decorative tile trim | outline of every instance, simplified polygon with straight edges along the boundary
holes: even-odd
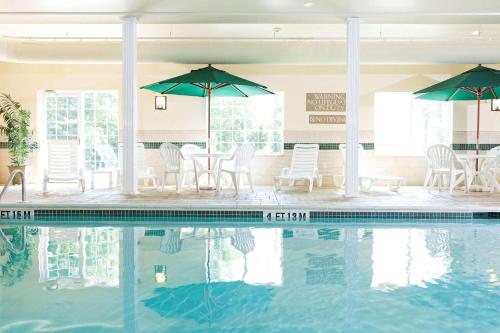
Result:
[[[453,143],[452,145],[452,149],[458,151],[475,151],[476,149],[476,145],[474,144],[461,144]],[[482,151],[487,151],[495,147],[500,146],[500,142],[499,144],[479,144],[479,150]]]
[[[319,150],[338,150],[341,143],[319,143]],[[163,142],[143,142],[145,149],[158,149]],[[170,142],[180,147],[185,144],[193,144],[197,145],[202,148],[206,148],[206,142]],[[375,148],[374,143],[362,143],[364,150],[374,150]],[[284,150],[293,150],[294,145],[299,143],[291,142],[289,143],[284,143]],[[300,142],[301,144],[305,142]]]
[[[451,148],[456,151],[475,151],[476,147],[475,144],[471,144],[453,143]],[[338,150],[341,143],[319,143],[320,150]],[[193,144],[203,148],[207,148],[206,142],[200,141],[188,141],[182,142],[170,142],[180,147],[185,144]],[[143,142],[145,149],[158,149],[163,142],[147,142]],[[500,146],[500,142],[495,144],[480,144],[480,151],[487,151],[495,147]],[[285,142],[284,145],[284,150],[293,150],[294,144],[305,143],[303,142]],[[371,142],[362,143],[364,150],[375,150],[375,144]],[[0,149],[9,149],[9,142],[0,142]]]
[[[10,145],[10,143],[8,142],[0,142],[0,149],[9,149]],[[38,143],[36,141],[35,143],[35,149],[39,148],[38,147]]]
[[[201,148],[206,148],[206,143],[204,142],[169,142],[173,144],[174,144],[180,148],[184,145],[187,144],[193,144],[198,146]],[[145,149],[159,149],[161,145],[164,142],[142,142],[144,145]]]

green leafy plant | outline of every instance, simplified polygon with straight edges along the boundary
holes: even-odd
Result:
[[[36,147],[36,145],[32,139],[33,135],[29,124],[31,115],[31,111],[24,109],[19,102],[15,101],[10,95],[4,93],[0,93],[0,114],[3,118],[4,124],[0,126],[0,134],[5,135],[7,138],[9,145],[9,152],[11,160],[11,165],[16,166],[24,166],[30,154]]]

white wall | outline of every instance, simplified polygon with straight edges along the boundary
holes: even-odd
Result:
[[[338,143],[344,141],[344,125],[308,125],[309,113],[305,112],[305,93],[310,92],[345,92],[346,80],[344,65],[214,65],[219,68],[268,86],[272,90],[285,92],[285,125],[284,142],[297,142]],[[33,126],[36,122],[37,91],[49,89],[56,90],[121,90],[121,69],[119,65],[24,64],[0,63],[0,91],[9,93],[27,108],[33,111]],[[374,93],[378,91],[415,91],[468,69],[470,65],[362,65],[361,79],[360,142],[373,142],[373,109]],[[138,137],[140,141],[203,141],[206,134],[205,100],[196,97],[168,96],[168,111],[154,111],[154,93],[142,89],[139,93],[139,130]],[[409,186],[422,184],[425,170],[423,157],[391,157],[375,156],[372,151],[367,153],[369,160],[381,172],[405,177]],[[205,65],[139,64],[138,69],[139,86],[180,74]],[[284,156],[256,157],[254,181],[258,184],[271,184],[273,175],[279,174],[280,168],[289,164],[292,151],[285,151]],[[474,107],[474,103],[456,103],[454,121],[455,143],[466,143],[467,137],[474,137],[475,119],[467,110]],[[484,103],[482,127],[489,133],[483,143],[500,143],[500,113],[492,113]],[[322,173],[332,175],[341,173],[341,157],[338,151],[325,150],[320,153],[319,167]],[[0,149],[0,181],[6,179],[8,160],[7,149]],[[149,163],[161,170],[158,150],[147,150]],[[35,153],[31,162],[36,170],[37,160]],[[38,175],[34,174],[31,181],[36,180]],[[330,177],[326,182],[332,182]]]

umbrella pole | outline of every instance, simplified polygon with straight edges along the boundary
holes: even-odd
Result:
[[[211,151],[211,90],[209,86],[208,91],[208,134],[207,151],[209,155]],[[208,157],[208,186],[210,186],[210,176],[211,168],[210,161],[210,157]]]
[[[480,104],[481,96],[478,92],[477,97],[477,114],[476,133],[476,155],[479,155],[479,143],[480,123]],[[479,160],[480,159],[476,158],[475,168],[476,172],[478,171],[479,167]]]

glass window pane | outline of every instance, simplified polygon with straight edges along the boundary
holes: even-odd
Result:
[[[57,132],[57,138],[60,139],[66,139],[67,133],[67,124],[65,123],[60,122],[58,123],[56,128]]]
[[[281,154],[283,150],[283,93],[277,93],[276,95],[256,96],[250,98],[214,97],[212,101],[211,128],[217,151],[224,152],[244,143],[251,143],[255,145],[258,154]]]
[[[56,119],[56,109],[54,108],[50,108],[52,109],[47,108],[47,120],[48,122],[55,121]]]
[[[68,126],[68,135],[70,136],[77,137],[78,135],[78,124],[76,123],[69,123]]]
[[[67,120],[67,109],[64,109],[58,108],[57,113],[57,121],[62,122],[68,121]]]
[[[47,133],[48,139],[56,139],[56,124],[54,123],[48,123],[47,126]]]

